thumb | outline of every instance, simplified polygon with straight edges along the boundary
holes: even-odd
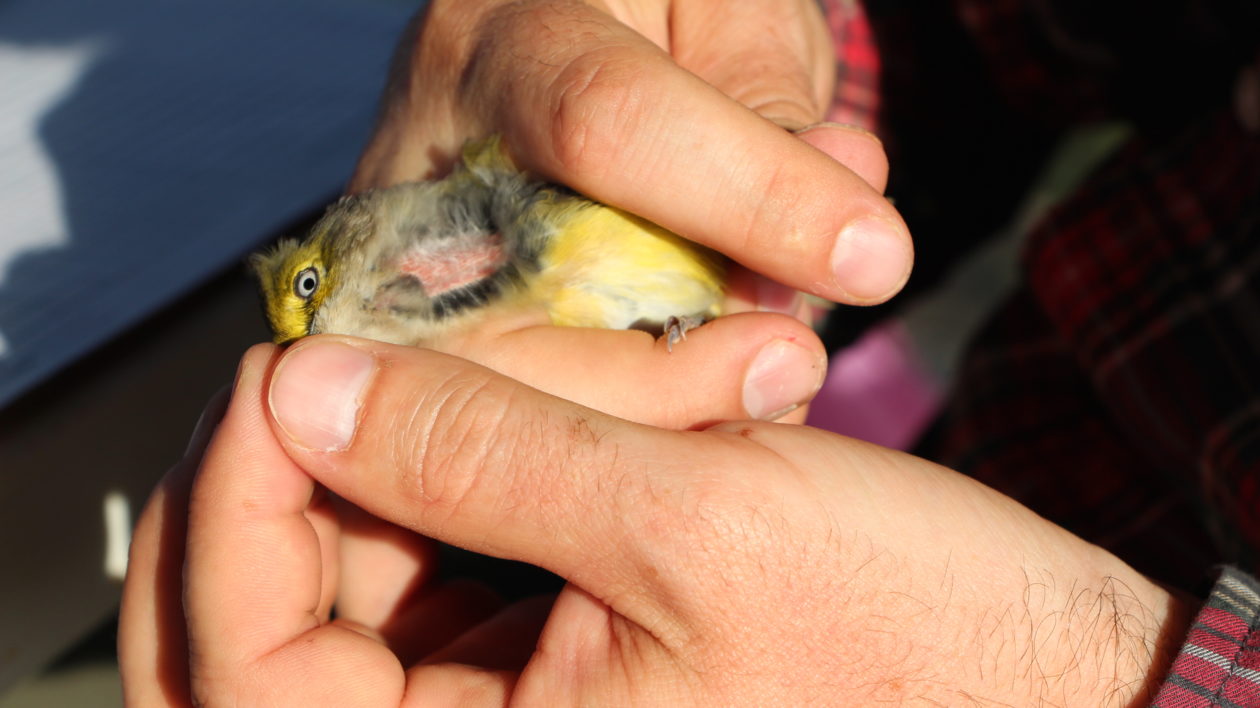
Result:
[[[420,533],[477,552],[539,565],[588,588],[608,587],[617,554],[611,551],[633,544],[637,509],[612,507],[620,500],[643,498],[632,487],[650,482],[626,472],[627,450],[647,450],[666,459],[683,435],[626,422],[548,395],[465,360],[423,349],[393,346],[367,340],[321,335],[296,342],[276,364],[268,392],[268,406],[276,436],[296,463],[335,493],[373,514]]]

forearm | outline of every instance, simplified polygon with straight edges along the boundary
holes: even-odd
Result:
[[[1067,579],[1026,567],[1027,581],[1021,598],[978,622],[976,637],[972,641],[978,659],[975,668],[996,691],[1008,686],[1014,689],[1004,699],[1015,705],[1142,706],[1149,705],[1175,655],[1189,619],[1187,608],[1175,597],[1127,568],[1113,572]]]
[[[915,698],[943,705],[959,705],[971,700],[976,705],[1013,705],[1102,706],[1124,708],[1149,705],[1156,694],[1186,632],[1191,610],[1181,601],[1112,558],[1118,568],[1073,576],[1035,566],[995,569],[992,584],[973,591],[979,601],[951,612],[949,603],[965,594],[943,583],[935,603],[944,616],[934,637],[931,622],[922,618],[928,650],[906,646],[906,659],[902,664],[904,681],[893,679],[882,688],[880,697],[899,689],[901,701]],[[938,673],[943,667],[952,667],[953,675]],[[960,618],[951,626],[950,613]],[[935,671],[925,673],[917,667],[929,667]]]

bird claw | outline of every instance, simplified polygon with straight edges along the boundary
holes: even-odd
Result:
[[[681,317],[671,316],[665,321],[663,329],[668,352],[672,353],[672,346],[679,341],[685,341],[687,332],[697,328],[705,322],[702,318],[693,316],[687,316]]]

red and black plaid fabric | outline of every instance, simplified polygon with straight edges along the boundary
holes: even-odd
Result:
[[[1260,586],[1255,579],[1234,569],[1226,569],[1199,614],[1181,651],[1174,661],[1169,674],[1152,704],[1153,708],[1204,708],[1260,705],[1260,646],[1255,628],[1260,622]]]
[[[1160,475],[1204,501],[1225,558],[1255,570],[1253,551],[1260,547],[1260,135],[1247,134],[1229,112],[1219,112],[1160,142],[1139,138],[1046,220],[1033,235],[1024,255],[1027,281],[1037,305],[1094,389],[1103,409],[1131,445],[1145,455],[1151,475]]]
[[[1260,547],[1260,136],[1249,134],[1224,110],[1160,141],[1139,137],[1034,231],[1024,253],[1025,290],[1007,306],[1006,323],[991,327],[973,351],[947,425],[943,459],[1009,493],[1058,523],[1114,552],[1141,571],[1189,589],[1221,558],[1255,571],[1255,550]],[[1165,706],[1260,706],[1257,602],[1221,599],[1239,591],[1239,580],[1226,577],[1202,611],[1156,705]],[[1042,448],[1043,458],[1029,456],[1030,449]]]
[[[1220,559],[1254,568],[1254,550],[1260,546],[1260,136],[1247,134],[1229,115],[1214,115],[1159,143],[1138,138],[1044,220],[1031,236],[1024,253],[1024,286],[975,342],[947,418],[939,459],[1013,496],[1071,530],[1114,551],[1140,569],[1167,582],[1190,587]],[[1206,544],[1205,526],[1217,543]]]
[[[870,24],[861,5],[853,0],[821,0],[822,5],[833,37],[836,57],[836,87],[826,120],[860,127],[873,132],[878,125],[880,58]]]
[[[1160,580],[1193,592],[1225,561],[1256,573],[1260,534],[1260,135],[1243,127],[1235,116],[1232,88],[1240,67],[1258,57],[1257,4],[1218,0],[1161,5],[1044,0],[954,0],[955,18],[1005,107],[1040,130],[1063,129],[1101,118],[1124,120],[1135,128],[1135,137],[1032,230],[1022,257],[1022,284],[973,342],[934,445],[933,458],[976,477]],[[1203,609],[1156,705],[1169,707],[1260,705],[1260,600],[1254,579],[1228,569]],[[864,92],[879,85],[881,63],[864,44],[851,52],[840,46],[837,57],[860,57],[861,86],[839,85],[835,106],[877,117],[883,107]],[[869,0],[869,11],[905,27],[913,6]],[[885,69],[907,77],[894,52],[881,57]],[[852,2],[827,0],[830,13],[854,13]],[[1133,18],[1154,16],[1154,29],[1137,31]],[[851,29],[836,38],[871,36]],[[966,106],[931,106],[957,112]]]

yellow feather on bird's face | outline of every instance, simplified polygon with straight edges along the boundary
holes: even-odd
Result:
[[[314,239],[301,243],[291,239],[282,240],[271,252],[257,254],[251,258],[251,264],[260,281],[265,313],[277,343],[283,343],[308,335],[316,313],[332,286],[320,244]]]
[[[319,332],[343,333],[403,344],[423,345],[451,330],[473,325],[493,307],[541,307],[557,325],[661,330],[668,323],[705,321],[720,314],[724,271],[718,255],[638,217],[592,201],[560,187],[531,180],[513,167],[496,138],[466,146],[463,163],[447,179],[405,184],[346,197],[331,207],[304,242],[283,241],[272,251],[251,259],[262,289],[266,313],[278,343]]]

